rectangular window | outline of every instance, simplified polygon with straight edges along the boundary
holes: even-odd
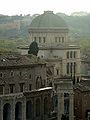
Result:
[[[59,69],[56,70],[57,74],[58,76],[59,74]]]
[[[76,62],[74,62],[74,76],[76,72]]]
[[[69,60],[69,50],[67,53],[67,57]]]
[[[29,76],[29,79],[31,79],[31,73]]]
[[[22,76],[22,72],[20,70],[19,75]]]
[[[36,37],[34,37],[34,41],[36,41]]]
[[[76,58],[76,51],[74,51],[74,58]]]
[[[12,77],[14,77],[14,72],[12,70],[10,73],[11,78]]]
[[[72,58],[73,55],[72,54],[73,52],[71,50],[70,54],[70,58]]]
[[[3,77],[3,73],[1,71],[0,75],[1,79]]]
[[[55,42],[57,42],[57,37],[55,37]]]
[[[10,89],[10,93],[13,93],[14,91],[14,86],[16,85],[13,84],[11,84],[9,85]]]
[[[61,42],[61,37],[59,37],[59,42]]]
[[[72,70],[73,66],[73,63],[71,63],[70,68],[70,72],[72,77],[72,72],[73,68]]]
[[[64,41],[64,37],[62,37],[62,44]]]
[[[29,84],[29,89],[31,92],[32,88],[32,84]]]
[[[4,86],[2,85],[0,85],[0,95],[2,95],[4,91],[3,92]]]
[[[39,37],[39,43],[41,43],[41,37]]]
[[[20,83],[19,86],[20,84],[20,92],[23,92],[24,90],[24,83]]]
[[[45,43],[46,42],[46,38],[44,36],[43,38],[43,43]]]
[[[69,63],[67,63],[67,74],[69,74]]]

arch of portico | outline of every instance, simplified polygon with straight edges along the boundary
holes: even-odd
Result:
[[[21,102],[17,102],[15,106],[15,120],[22,120],[22,103]]]
[[[31,120],[33,116],[33,107],[31,99],[30,101],[29,99],[26,103],[26,120]]]
[[[58,120],[61,120],[62,116],[63,115],[67,115],[68,113],[69,120],[74,120],[74,113],[73,115],[74,109],[73,108],[74,104],[73,101],[74,103],[73,98],[73,83],[71,79],[67,78],[58,78],[57,81],[56,79],[54,84],[57,85],[57,89],[58,101]],[[69,95],[67,97],[64,95]]]
[[[32,91],[33,92],[20,93],[16,94],[12,94],[0,96],[0,120],[29,120],[45,118],[46,114],[44,114],[44,108],[47,109],[47,108],[44,107],[44,105],[46,105],[47,100],[49,101],[52,88],[51,87],[47,88],[44,88],[40,90],[42,91],[38,90],[34,92]],[[50,106],[49,105],[51,104],[47,103],[48,109],[48,111],[50,114],[50,108],[49,110]]]
[[[3,120],[11,120],[11,105],[8,103],[6,103],[3,107]]]

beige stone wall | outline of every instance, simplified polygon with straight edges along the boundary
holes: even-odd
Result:
[[[46,82],[46,66],[42,64],[40,65],[33,66],[31,67],[32,66],[25,67],[25,65],[22,69],[22,67],[16,68],[18,67],[9,68],[3,69],[5,70],[1,69],[0,70],[0,74],[2,74],[2,78],[0,75],[0,85],[4,85],[3,86],[4,91],[3,94],[9,94],[10,92],[10,85],[14,85],[13,88],[14,86],[13,90],[13,93],[17,93],[20,92],[20,85],[21,83],[25,84],[23,86],[23,91],[29,91],[29,84],[31,84],[31,89],[33,89],[31,90],[36,89],[36,78],[39,76],[41,76],[41,80],[40,83],[41,81],[44,86],[44,82],[46,85],[45,80]],[[13,73],[13,75],[10,74]]]
[[[30,42],[34,41],[36,36],[36,40],[38,44],[48,44],[46,45],[50,44],[48,45],[53,44],[62,43],[63,41],[62,42],[62,37],[64,37],[64,42],[68,42],[68,33],[64,32],[66,33],[61,32],[55,33],[57,32],[46,32],[48,33],[44,32],[43,33],[41,32],[42,33],[38,32],[34,33],[36,32],[32,33],[30,33],[29,37],[30,35]],[[43,37],[45,37],[45,42],[43,41]],[[39,36],[41,40],[39,42]],[[54,39],[57,38],[57,40]],[[48,31],[48,30],[47,29],[47,31]],[[60,40],[59,41],[59,39],[60,39]]]
[[[75,75],[76,77],[80,77],[81,71],[81,64],[80,53],[80,49],[76,48],[70,49],[72,48],[65,49],[65,48],[57,50],[56,51],[57,48],[53,50],[48,49],[46,50],[39,50],[38,56],[41,58],[46,59],[50,59],[52,60],[48,62],[52,62],[53,59],[54,61],[53,65],[54,63],[54,74],[56,77],[56,69],[58,69],[59,67],[60,75],[67,76],[65,75],[71,76],[71,73],[67,74],[67,63],[72,64],[70,63],[74,64],[75,62],[76,66],[76,70]],[[75,56],[74,58],[72,54],[72,59],[71,57],[67,58],[67,52],[69,52],[70,54],[70,52],[74,53],[74,51],[76,55]],[[74,76],[74,71],[72,68],[72,76]],[[57,61],[58,59],[58,63]]]
[[[8,115],[8,120],[15,120],[15,119],[17,115],[15,113],[16,111],[19,114],[19,118],[21,118],[23,120],[27,120],[26,118],[27,114],[26,112],[28,105],[27,107],[27,102],[30,101],[32,105],[32,119],[38,120],[38,119],[40,120],[41,118],[41,117],[45,120],[47,120],[48,116],[49,113],[50,115],[51,110],[51,106],[50,102],[51,98],[51,94],[52,88],[48,88],[45,90],[46,89],[38,91],[37,89],[37,91],[27,92],[15,94],[11,94],[0,96],[0,120],[2,120],[6,118]],[[40,101],[40,115],[38,116],[36,116],[36,100],[39,99]],[[47,98],[47,101],[48,111],[46,115],[44,113],[44,99]],[[19,106],[17,111],[16,110],[16,106],[18,102],[20,106],[20,104],[21,104],[20,108]],[[8,112],[3,112],[6,110]],[[29,112],[31,112],[30,110],[29,108]],[[46,119],[43,118],[47,117],[46,118]],[[6,108],[5,106],[6,104]]]

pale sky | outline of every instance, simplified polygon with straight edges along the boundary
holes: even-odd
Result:
[[[60,13],[65,13],[69,15],[73,12],[77,12],[81,11],[90,12],[90,0],[1,0],[0,3],[0,14],[9,15],[14,15],[19,14],[17,15],[24,14],[22,15],[30,14],[32,15],[38,13],[38,14],[42,14],[44,12],[42,11],[51,10],[55,12],[53,13],[62,12]]]

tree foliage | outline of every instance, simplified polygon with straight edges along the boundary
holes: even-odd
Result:
[[[35,42],[35,41],[31,43],[29,47],[28,54],[32,54],[37,56],[39,50],[37,42]]]

